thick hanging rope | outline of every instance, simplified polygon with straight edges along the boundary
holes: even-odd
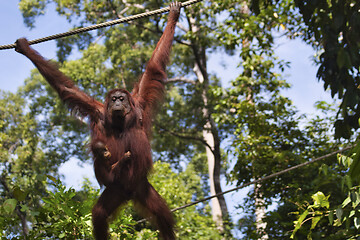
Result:
[[[85,32],[97,29],[111,26],[122,23],[128,22],[134,20],[151,16],[164,13],[169,11],[171,7],[166,7],[164,8],[147,12],[139,14],[110,21],[86,27],[80,28],[66,32],[52,35],[47,37],[37,39],[29,41],[29,45],[36,44],[47,41],[65,37]],[[190,0],[185,2],[181,3],[182,7],[185,7],[198,2],[203,1],[201,0]],[[15,48],[16,44],[12,44],[4,45],[0,46],[0,50]]]
[[[170,211],[173,212],[192,206],[202,202],[204,202],[216,197],[244,188],[249,186],[281,175],[288,172],[305,166],[313,163],[327,158],[346,151],[351,149],[352,148],[356,145],[352,145],[336,151],[335,151],[317,158],[311,160],[283,170],[275,173],[253,181],[239,186],[223,192],[195,201],[173,209]],[[145,221],[146,221],[146,219],[142,219],[137,222],[137,223],[141,223]]]

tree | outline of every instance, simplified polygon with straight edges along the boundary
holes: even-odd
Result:
[[[251,10],[258,16],[271,12],[273,8],[284,4],[290,6],[287,16],[290,21],[284,22],[283,28],[286,30],[289,37],[300,37],[315,48],[319,53],[319,58],[314,61],[320,66],[316,77],[324,81],[324,89],[330,89],[333,97],[337,95],[342,102],[336,118],[332,118],[331,124],[335,125],[335,137],[339,139],[344,138],[354,140],[353,134],[355,129],[359,127],[358,119],[359,119],[357,98],[358,100],[358,94],[357,87],[359,75],[359,64],[358,60],[359,56],[359,40],[358,33],[354,30],[358,28],[359,8],[359,4],[355,1],[251,1]],[[347,201],[343,191],[338,183],[342,176],[347,179],[343,169],[331,163],[329,166],[322,166],[321,170],[326,172],[325,176],[317,176],[315,181],[310,181],[314,184],[312,191],[316,189],[323,190],[327,193],[332,192],[336,192],[335,197],[330,198],[330,205],[334,205],[340,204],[343,198],[343,203]],[[306,149],[316,149],[317,152],[319,145],[323,148],[328,144],[333,145],[335,142],[328,135],[326,127],[321,129],[318,125],[316,129],[308,127],[310,131],[306,133],[309,138],[309,143]],[[315,212],[310,231],[308,236],[321,237],[329,236],[336,238],[343,239],[345,235],[329,226],[325,227],[323,222],[315,222],[320,220]],[[333,189],[328,189],[327,185],[319,184],[321,178],[326,183],[332,182]],[[322,137],[313,139],[315,136],[313,133],[320,130]],[[355,169],[357,165],[357,157],[355,157],[351,169]],[[317,232],[310,232],[318,224],[322,226],[317,228]],[[317,199],[319,198],[315,190],[312,196]],[[315,199],[315,205],[310,205],[312,209],[319,201]],[[333,182],[329,179],[338,179],[338,182]],[[353,198],[352,204],[356,203],[356,198]],[[349,230],[348,236],[354,237]],[[319,124],[321,121],[317,119],[315,124]],[[328,175],[331,169],[332,174]],[[298,10],[301,14],[296,14]],[[281,15],[278,11],[276,15]],[[327,142],[322,141],[327,138]],[[358,170],[353,170],[353,172],[358,172]]]
[[[223,24],[224,28],[232,29],[233,35],[223,40],[233,39],[227,45],[230,50],[239,48],[243,72],[233,83],[232,87],[227,94],[228,100],[221,100],[227,104],[221,105],[218,118],[228,127],[234,126],[235,140],[228,152],[234,153],[237,158],[235,166],[231,176],[238,184],[248,182],[297,164],[326,153],[331,149],[339,148],[339,142],[335,142],[328,130],[328,124],[333,122],[334,118],[325,121],[319,117],[311,121],[305,130],[300,130],[300,118],[295,117],[296,111],[289,100],[281,96],[280,90],[289,86],[281,77],[281,72],[288,64],[277,60],[274,54],[274,30],[280,30],[292,37],[300,30],[294,24],[300,22],[300,18],[293,9],[293,5],[289,2],[279,1],[275,4],[253,1],[250,9],[247,9],[247,3],[238,4],[231,1],[225,1],[221,7],[234,9]],[[337,202],[341,201],[339,178],[336,174],[338,168],[333,164],[328,164],[333,176],[318,176],[319,165],[315,165],[288,176],[282,176],[271,181],[267,181],[255,186],[243,209],[247,209],[246,213],[250,213],[250,217],[244,218],[241,224],[242,229],[248,239],[268,238],[272,239],[286,238],[287,231],[291,231],[292,225],[286,224],[294,220],[294,216],[286,217],[287,213],[294,211],[297,206],[289,202],[298,203],[310,196],[317,189],[338,194]],[[275,198],[280,203],[278,208],[264,217],[264,208],[272,203]],[[320,233],[329,237],[332,233],[331,228],[327,228]],[[297,197],[297,187],[301,186],[303,198]],[[321,103],[318,108],[326,109],[326,104]],[[329,189],[328,184],[334,184]],[[268,225],[261,224],[261,217],[263,222]],[[224,114],[223,109],[228,109]]]
[[[222,119],[222,124],[232,129],[234,140],[228,150],[235,158],[235,166],[231,173],[231,180],[239,184],[260,178],[271,172],[275,172],[288,164],[281,158],[291,153],[292,138],[297,138],[299,133],[294,115],[296,111],[292,108],[290,100],[280,95],[280,90],[290,86],[281,78],[281,73],[288,63],[278,60],[274,54],[274,42],[273,31],[277,29],[288,19],[284,16],[275,13],[286,12],[288,6],[283,4],[270,9],[256,15],[250,10],[249,2],[226,1],[219,6],[219,10],[226,9],[232,9],[222,28],[223,32],[227,32],[226,38],[222,35],[218,35],[228,50],[238,52],[241,60],[239,64],[243,71],[232,83],[232,87],[226,92],[226,100],[221,101],[225,103],[219,107],[218,119]],[[254,208],[247,205],[248,212],[254,212],[256,229],[254,238],[269,239],[265,231],[266,225],[264,221],[266,204],[265,200],[263,183],[255,185],[251,195]],[[268,168],[262,168],[266,164]]]
[[[1,193],[0,210],[1,212],[0,227],[3,231],[0,234],[7,234],[11,232],[27,234],[29,230],[28,222],[33,217],[28,210],[38,207],[38,196],[42,194],[44,190],[44,185],[41,180],[42,169],[45,159],[45,155],[38,147],[41,138],[37,135],[38,124],[33,113],[29,111],[24,112],[24,107],[25,101],[20,97],[15,94],[1,92],[0,100],[1,104],[0,112],[1,118],[0,123],[1,131],[0,144],[1,148],[0,175],[0,189]],[[49,172],[51,172],[52,165],[49,161]]]
[[[299,9],[306,27],[303,37],[305,41],[312,44],[321,53],[317,62],[319,66],[317,77],[324,82],[324,89],[330,89],[333,97],[336,95],[342,100],[339,111],[340,117],[336,120],[335,125],[336,130],[335,134],[337,138],[343,137],[348,139],[351,135],[351,130],[359,128],[358,120],[360,116],[359,98],[360,92],[358,89],[360,78],[359,68],[360,64],[359,46],[360,40],[360,35],[357,30],[360,26],[360,3],[354,0],[350,1],[320,1],[316,2],[310,1],[295,1],[296,5]]]
[[[283,25],[289,30],[288,32],[290,37],[299,37],[312,46],[318,51],[318,57],[315,61],[319,67],[317,74],[318,79],[324,81],[324,89],[330,89],[333,98],[336,96],[342,101],[339,109],[339,116],[334,124],[336,131],[335,133],[337,138],[351,138],[352,130],[360,128],[358,122],[360,108],[358,102],[360,92],[358,91],[360,58],[359,53],[359,34],[357,30],[360,26],[360,5],[358,1],[354,0],[328,1],[324,0],[318,1],[266,1],[252,0],[252,8],[255,13],[266,11],[272,5],[276,6],[284,4],[290,6],[288,14],[290,21]],[[296,13],[300,11],[300,15]]]

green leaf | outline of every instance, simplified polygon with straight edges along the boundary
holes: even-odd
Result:
[[[337,64],[339,68],[345,67],[348,68],[351,66],[351,61],[350,56],[346,50],[342,48],[340,48],[338,52],[337,59]]]
[[[314,200],[314,205],[318,207],[330,208],[329,207],[329,202],[328,200],[329,196],[327,197],[321,192],[320,191],[316,193],[317,194],[312,195],[312,199]]]
[[[342,204],[342,208],[345,208],[351,201],[351,199],[349,195],[343,202]]]
[[[336,211],[336,215],[339,220],[341,220],[343,215],[343,209],[341,208],[337,208]]]
[[[356,207],[360,204],[360,196],[359,192],[355,192],[355,196],[357,197],[354,198],[355,202],[354,200],[352,204],[354,209]]]
[[[354,224],[357,229],[359,229],[360,227],[360,218],[356,217],[354,219]]]
[[[340,163],[344,166],[348,168],[350,167],[353,162],[353,159],[347,156],[340,154],[337,155],[339,162]]]
[[[352,203],[352,207],[354,208],[359,205],[360,201],[360,197],[358,192],[352,191],[350,194],[351,201]]]
[[[329,213],[328,219],[329,217],[329,223],[332,225],[334,221],[334,213],[335,212],[331,211]]]
[[[300,228],[301,227],[304,220],[309,213],[309,210],[308,209],[306,210],[299,216],[298,220],[294,221],[295,227],[290,238],[293,239],[295,235],[295,234]]]
[[[13,212],[15,209],[17,204],[17,200],[15,199],[8,199],[3,203],[3,207],[5,211],[9,214]]]
[[[310,227],[311,230],[315,228],[317,224],[321,219],[321,216],[316,216],[318,217],[315,217],[312,219],[311,228]]]
[[[46,175],[48,179],[49,179],[55,183],[56,183],[57,179],[56,181],[56,178],[50,175]]]
[[[46,179],[46,175],[42,174],[38,174],[37,176],[36,174],[36,180],[41,181],[45,181]]]
[[[20,205],[21,207],[20,211],[25,212],[29,210],[29,207],[27,205],[23,204]]]
[[[353,161],[350,166],[350,175],[352,179],[358,179],[360,175],[360,142],[358,142],[354,150],[356,154],[355,155],[353,158]]]
[[[349,214],[348,218],[352,218],[355,214],[355,210],[351,210]]]
[[[326,164],[322,164],[322,167],[321,165],[320,169],[326,177],[328,174],[328,166]]]
[[[353,188],[352,187],[352,180],[350,176],[349,175],[345,175],[345,178],[344,176],[346,184],[349,189]]]
[[[27,195],[27,194],[18,187],[14,187],[13,192],[13,194],[15,198],[17,201],[21,201],[25,200],[25,199]]]

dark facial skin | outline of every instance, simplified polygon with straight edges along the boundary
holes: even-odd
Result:
[[[109,103],[108,106],[108,110],[111,115],[112,118],[115,119],[121,119],[125,117],[131,110],[131,108],[127,94],[123,92],[119,91],[117,91],[110,95]]]

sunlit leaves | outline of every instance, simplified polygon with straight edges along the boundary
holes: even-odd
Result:
[[[35,27],[34,26],[35,18],[40,15],[43,15],[44,13],[45,8],[46,4],[46,0],[23,0],[19,2],[19,8],[22,12],[24,17],[24,21],[27,26],[31,28]]]
[[[349,160],[348,168],[349,166],[350,168],[349,172],[352,179],[352,180],[359,181],[360,177],[360,142],[358,142],[355,147],[354,150],[354,154]]]
[[[308,239],[312,239],[311,237],[311,233],[323,216],[321,210],[322,212],[322,209],[328,210],[330,206],[328,198],[329,199],[330,196],[325,196],[322,192],[318,192],[313,195],[312,194],[313,204],[308,206],[306,210],[302,213],[296,221],[294,221],[294,225],[295,225],[291,238],[292,239],[295,237],[296,233],[301,227],[303,224],[309,220],[311,220],[311,224],[310,229],[308,236]]]
[[[154,172],[150,179],[150,181],[154,187],[166,200],[171,209],[191,202],[195,199],[201,199],[204,195],[201,185],[201,178],[196,174],[196,170],[194,164],[189,164],[185,170],[179,174],[175,174],[171,169],[169,164],[158,162],[156,162],[154,168]],[[196,206],[192,206],[192,207],[175,212],[176,222],[177,220],[178,231],[177,233],[180,239],[216,239],[220,237],[219,232],[217,231],[209,213],[209,208],[207,207],[201,210],[202,213],[198,212]]]
[[[2,205],[2,206],[6,213],[10,214],[11,213],[14,211],[17,204],[17,200],[15,199],[7,199]]]
[[[313,206],[317,208],[324,208],[328,209],[329,207],[329,202],[328,200],[329,196],[326,197],[322,192],[318,192],[316,193],[312,196],[313,202],[314,200],[314,204]]]
[[[295,222],[293,236],[294,237],[296,233],[302,226],[306,222],[305,218],[312,219],[312,223],[317,218],[324,218],[328,217],[329,224],[337,228],[338,234],[342,234],[343,229],[346,229],[346,236],[351,237],[359,236],[354,229],[359,229],[360,227],[359,223],[360,211],[360,186],[355,184],[357,181],[353,178],[351,178],[349,174],[346,174],[341,180],[344,192],[347,192],[347,195],[339,205],[330,205],[331,201],[330,196],[326,197],[323,193],[319,192],[312,196],[314,204],[308,206],[305,211],[298,215],[298,220]],[[343,165],[346,169],[351,168],[355,158],[357,158],[355,153],[350,157],[339,154],[338,157],[339,164]],[[309,231],[309,236],[316,225],[312,224]],[[310,209],[316,213],[316,217],[310,214],[311,213]]]

